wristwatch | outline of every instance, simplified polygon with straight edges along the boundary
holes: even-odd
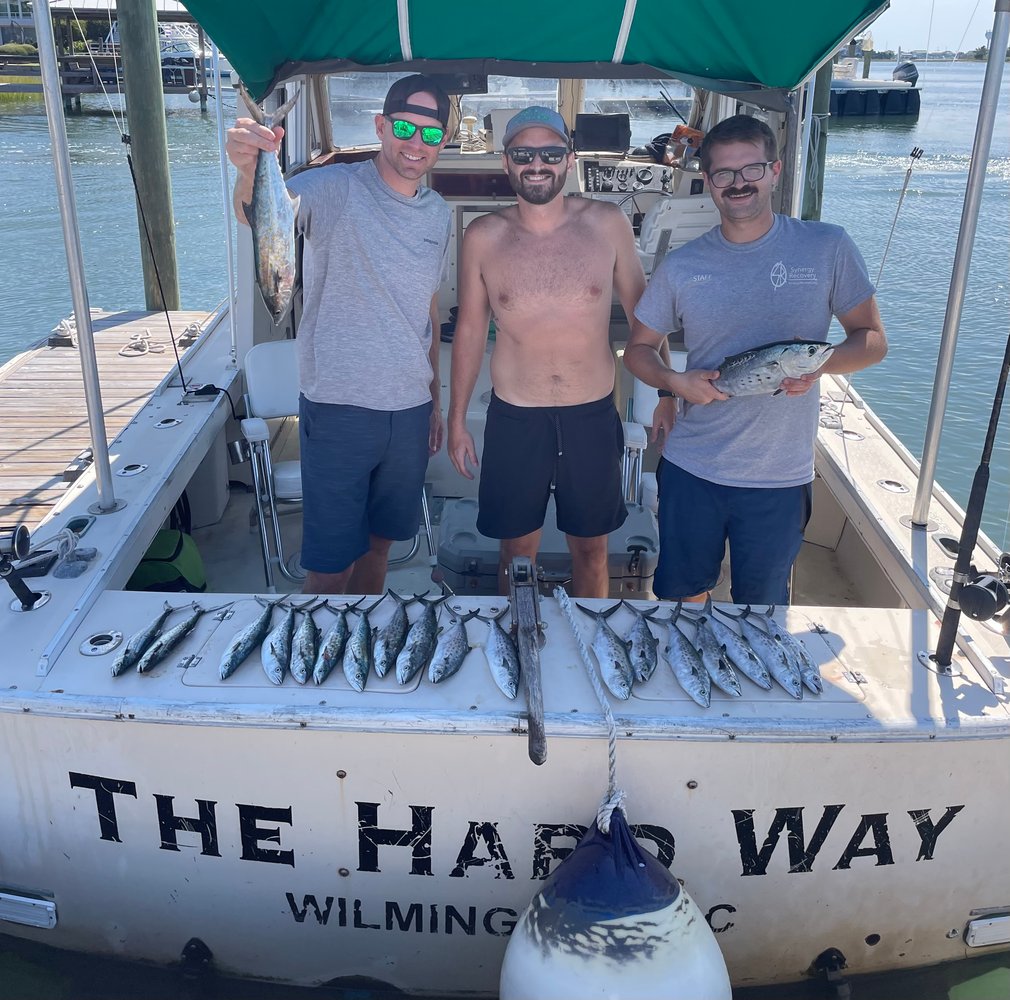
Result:
[[[660,398],[667,397],[674,397],[675,395],[673,392],[667,389],[657,389],[658,395]]]

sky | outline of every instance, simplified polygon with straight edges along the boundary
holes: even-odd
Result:
[[[928,42],[930,51],[968,51],[985,44],[985,32],[992,27],[995,6],[993,0],[891,0],[891,6],[870,26],[875,50],[924,49]]]

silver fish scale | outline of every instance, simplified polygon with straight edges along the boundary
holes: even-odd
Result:
[[[492,678],[498,687],[507,698],[512,699],[516,697],[520,672],[520,667],[517,650],[511,636],[500,625],[497,617],[488,621],[488,636],[485,652]]]
[[[823,690],[823,684],[818,667],[809,654],[802,642],[785,629],[770,614],[758,615],[767,622],[772,635],[781,643],[791,661],[798,670],[803,684],[814,694],[821,694]]]
[[[159,662],[192,631],[205,609],[196,609],[193,614],[178,625],[158,637],[155,641],[145,652],[137,664],[137,672],[144,673]]]
[[[303,619],[294,635],[290,663],[290,673],[297,683],[305,685],[313,671],[318,652],[320,630],[316,625],[309,610],[304,610]]]
[[[669,643],[664,652],[678,682],[684,691],[701,707],[709,708],[711,700],[711,678],[695,648],[672,619],[666,622]]]
[[[455,674],[461,666],[470,650],[466,622],[476,615],[475,611],[468,615],[454,619],[438,641],[429,666],[428,676],[431,683],[438,683]]]
[[[318,685],[324,682],[342,656],[350,633],[350,629],[346,619],[347,609],[338,610],[336,620],[324,636],[320,645],[312,675],[314,683]]]
[[[798,700],[802,698],[802,684],[799,672],[795,665],[790,662],[782,645],[760,627],[742,618],[738,619],[742,634],[765,665],[773,679],[791,695]]]
[[[136,664],[147,649],[160,635],[164,624],[167,619],[176,609],[171,607],[166,607],[155,620],[131,636],[122,652],[116,658],[111,667],[111,673],[113,677],[118,676]]]
[[[774,393],[778,391],[783,380],[788,377],[797,377],[817,371],[827,360],[835,349],[831,345],[817,341],[796,340],[792,341],[780,341],[762,345],[725,359],[719,367],[719,378],[711,382],[715,388],[730,396],[741,396]]]
[[[296,612],[294,608],[287,608],[279,624],[268,634],[261,647],[261,663],[268,679],[275,685],[281,685],[290,664],[293,632]]]
[[[269,628],[275,602],[268,604],[256,619],[235,635],[222,655],[219,667],[220,680],[226,680],[263,641]]]
[[[410,627],[404,646],[396,660],[396,680],[401,684],[408,684],[414,677],[430,660],[435,648],[438,630],[435,602],[425,605],[425,609]]]
[[[715,637],[721,644],[729,658],[737,669],[764,690],[771,690],[772,680],[766,667],[742,637],[727,625],[711,614],[708,620]]]
[[[373,658],[376,675],[381,679],[395,664],[398,656],[404,645],[409,627],[409,621],[406,609],[407,602],[402,600],[397,594],[391,594],[398,603],[389,622],[377,635],[374,650]]]
[[[721,645],[716,638],[705,616],[695,620],[695,641],[704,666],[710,675],[713,683],[723,691],[731,696],[738,697],[742,695],[742,690],[738,679],[732,669]]]

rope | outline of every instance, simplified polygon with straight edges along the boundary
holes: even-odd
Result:
[[[580,654],[595,693],[604,713],[608,731],[608,786],[607,795],[600,804],[597,815],[597,825],[603,834],[609,834],[611,816],[616,808],[626,815],[625,802],[626,795],[624,791],[616,787],[616,748],[617,738],[616,723],[596,672],[593,668],[589,655],[574,617],[569,597],[561,587],[555,587],[554,594],[568,622],[579,649]]]
[[[162,353],[165,349],[164,344],[151,344],[151,331],[146,328],[141,332],[132,333],[129,340],[118,352],[119,355],[124,357],[137,356],[149,353]]]

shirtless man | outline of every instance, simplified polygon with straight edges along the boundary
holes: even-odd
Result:
[[[553,484],[559,529],[565,532],[572,559],[572,596],[607,597],[609,589],[607,537],[628,515],[621,488],[622,424],[612,399],[616,368],[608,337],[614,289],[630,321],[646,282],[629,221],[617,205],[562,195],[568,171],[575,166],[562,116],[545,107],[529,107],[510,119],[503,138],[503,164],[519,203],[476,220],[467,227],[461,253],[458,318],[453,342],[448,421],[449,455],[456,469],[470,480],[478,463],[474,441],[466,426],[466,413],[485,351],[491,312],[496,322],[496,340],[491,362],[493,393],[488,409],[479,496],[478,531],[501,541],[499,583],[505,593],[504,571],[516,555],[536,558],[549,495]]]

